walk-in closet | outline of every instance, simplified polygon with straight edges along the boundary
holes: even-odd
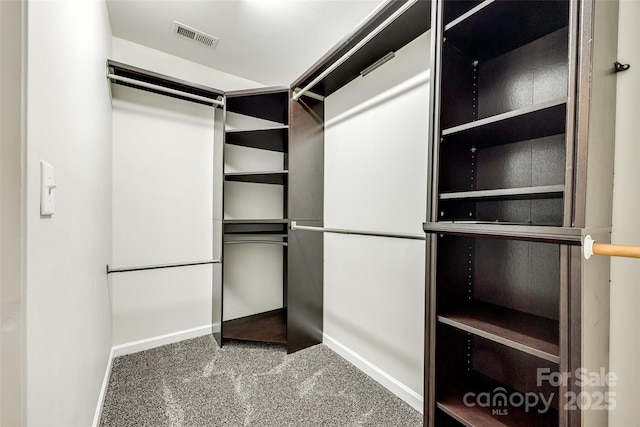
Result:
[[[2,425],[184,426],[353,425],[424,427],[475,426],[624,427],[636,424],[637,358],[640,348],[637,323],[640,204],[636,201],[640,57],[637,52],[640,1],[594,0],[252,0],[220,1],[24,0],[0,3],[2,90],[1,212],[2,322]]]

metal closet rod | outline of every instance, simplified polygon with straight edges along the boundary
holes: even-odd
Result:
[[[589,234],[584,238],[583,251],[585,259],[589,259],[592,255],[613,256],[621,257],[640,258],[640,246],[625,245],[602,243],[596,243]]]
[[[269,244],[283,246],[288,246],[287,242],[268,240],[235,240],[231,241],[224,241],[224,244]]]
[[[108,264],[106,267],[106,274],[137,271],[149,270],[167,268],[180,267],[200,265],[211,264],[217,264],[221,263],[221,259],[215,259],[211,260],[180,263],[163,264],[143,266],[128,267],[118,268],[110,268]]]
[[[373,232],[368,231],[345,229],[330,228],[310,226],[301,226],[297,225],[296,221],[291,221],[291,230],[300,230],[316,232],[322,232],[339,234],[358,235],[379,237],[398,238],[416,240],[426,240],[426,236],[404,233]]]
[[[301,89],[296,88],[292,97],[292,99],[296,101],[323,79],[346,61],[356,52],[365,45],[418,1],[419,0],[409,0],[383,22],[352,48],[308,84]]]
[[[119,81],[163,92],[195,100],[211,103],[218,106],[224,106],[224,102],[217,99],[206,97],[161,86],[121,76],[111,73],[107,73],[107,77],[112,80]]]

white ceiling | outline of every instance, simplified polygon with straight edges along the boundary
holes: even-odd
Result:
[[[106,0],[113,36],[159,50],[251,80],[268,85],[289,85],[333,46],[348,34],[380,4],[383,0]],[[172,33],[173,20],[219,38],[220,42],[214,51]]]

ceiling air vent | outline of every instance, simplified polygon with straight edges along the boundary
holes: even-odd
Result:
[[[197,43],[210,49],[215,49],[220,39],[180,23],[174,20],[173,27],[173,33],[182,37],[187,38]]]

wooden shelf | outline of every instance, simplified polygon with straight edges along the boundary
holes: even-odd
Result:
[[[225,93],[221,90],[194,83],[133,66],[115,61],[111,60],[107,60],[107,66],[114,75],[134,79],[142,82],[164,87],[200,96],[214,98],[218,97],[222,98]],[[160,92],[156,90],[133,84],[119,81],[115,81],[114,83],[121,85],[176,98],[205,105],[213,105],[212,103],[196,100],[178,95],[170,94],[166,92]]]
[[[480,375],[471,372],[466,377],[463,383],[458,385],[457,391],[437,399],[436,400],[436,407],[463,425],[469,427],[502,427],[506,426],[519,427],[525,426],[548,427],[557,427],[559,422],[558,410],[550,407],[547,412],[540,414],[536,408],[531,408],[528,413],[521,407],[508,406],[503,408],[482,407],[478,405],[472,406],[465,403],[465,393],[475,393],[475,397],[480,393],[486,392],[490,394],[497,388],[501,387],[507,390],[507,397],[510,389],[497,382]],[[492,415],[492,409],[506,409],[507,413],[503,415]]]
[[[248,341],[282,344],[286,344],[287,327],[286,320],[286,309],[283,308],[244,317],[223,322],[223,338]]]
[[[462,15],[445,26],[446,43],[451,43],[457,48],[471,57],[481,61],[494,58],[567,26],[569,11],[569,1],[555,1],[543,0],[533,1],[503,0],[497,1],[487,0]]]
[[[558,99],[513,111],[489,117],[443,130],[442,135],[444,143],[458,143],[466,141],[470,144],[479,147],[486,147],[504,144],[565,133],[566,111],[566,96]]]
[[[420,0],[345,61],[309,91],[324,96],[328,96],[359,76],[361,71],[389,53],[397,51],[431,28],[431,1],[424,1]],[[374,14],[351,33],[340,41],[297,80],[292,84],[292,88],[303,87],[331,66],[340,58],[363,39],[403,5],[402,1],[386,1]]]
[[[428,233],[433,233],[466,236],[491,237],[517,240],[521,240],[550,243],[577,245],[581,245],[581,229],[569,227],[540,226],[535,225],[489,222],[467,221],[451,221],[449,222],[427,222],[423,224],[423,230]]]
[[[284,126],[259,129],[243,130],[231,130],[226,132],[225,137],[225,143],[240,146],[241,146],[279,152],[286,152],[288,148],[288,125],[282,125]]]
[[[224,234],[249,237],[268,236],[288,236],[288,220],[284,219],[225,219],[223,222]]]
[[[226,110],[231,112],[258,118],[284,124],[288,124],[288,114],[289,88],[284,86],[272,87],[225,92],[226,98]]]
[[[265,171],[263,172],[243,172],[225,173],[225,181],[254,183],[265,184],[283,185],[286,184],[288,171]]]
[[[550,185],[546,186],[526,187],[517,188],[482,190],[468,191],[460,192],[442,193],[438,196],[442,200],[508,200],[517,199],[521,200],[525,199],[546,198],[558,198],[563,196],[564,190],[564,185]]]
[[[494,305],[479,302],[475,302],[455,312],[445,313],[438,316],[438,321],[448,325],[516,349],[532,355],[559,364],[559,322],[530,314]]]

